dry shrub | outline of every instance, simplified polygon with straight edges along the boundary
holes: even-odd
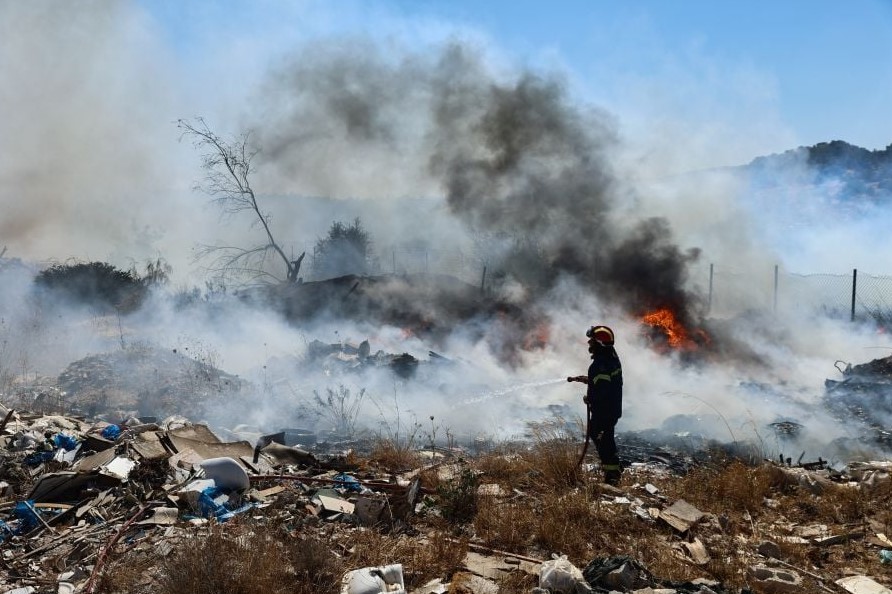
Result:
[[[414,448],[395,440],[382,437],[376,440],[372,446],[372,450],[369,456],[369,461],[381,468],[393,472],[400,472],[414,468],[420,465],[419,457]]]
[[[487,546],[517,553],[525,553],[538,525],[538,511],[535,506],[534,500],[527,498],[515,501],[508,501],[497,497],[487,496],[482,496],[478,499],[477,512],[473,522],[476,535],[482,539],[483,543]]]
[[[531,473],[535,486],[546,489],[564,490],[578,484],[582,476],[578,463],[581,451],[579,437],[563,419],[557,418],[541,422],[527,424],[534,440],[532,448],[523,454],[523,458]]]
[[[267,594],[316,594],[337,593],[344,568],[341,562],[326,545],[310,537],[294,538],[279,530],[261,526],[240,525],[234,522],[227,525],[213,524],[206,530],[198,531],[180,544],[173,554],[161,561],[157,592],[164,594],[212,594],[222,592],[233,594],[249,594],[260,592]]]
[[[499,590],[499,594],[529,594],[539,583],[538,576],[531,575],[525,571],[517,570],[508,573],[498,581]]]
[[[747,570],[752,564],[742,550],[739,542],[732,538],[728,538],[709,542],[709,553],[711,560],[702,568],[711,578],[720,582],[726,587],[735,589],[746,587],[748,578]]]
[[[353,568],[371,567],[399,563],[403,564],[403,576],[407,589],[416,588],[435,578],[447,579],[460,568],[467,552],[468,544],[466,539],[455,539],[442,532],[433,532],[425,538],[413,538],[405,536],[387,536],[371,530],[357,530],[351,536],[350,543],[352,547],[348,561]]]
[[[258,530],[252,534],[249,528],[236,525],[215,525],[210,526],[204,534],[200,530],[186,540],[178,550],[162,562],[158,590],[162,594],[212,594],[223,592],[234,594],[249,594],[262,591],[271,594],[292,592],[293,576],[288,573],[289,565],[283,545],[267,532]]]
[[[864,491],[858,488],[840,485],[833,485],[825,489],[815,500],[819,521],[841,523],[849,523],[863,520],[868,515],[869,501]]]
[[[889,535],[892,531],[892,507],[887,503],[892,500],[892,480],[887,480],[879,485],[866,491],[868,499],[869,510],[874,518],[883,528],[883,533]]]
[[[592,500],[583,492],[571,492],[567,493],[554,493],[543,497],[534,536],[534,543],[549,554],[566,554],[571,561],[590,560],[593,546],[593,535],[603,532],[608,523],[605,519],[608,511]]]
[[[783,478],[777,469],[767,465],[751,467],[738,460],[734,460],[718,468],[713,466],[696,468],[680,481],[680,491],[678,495],[707,510],[726,510],[734,512],[747,512],[757,514],[764,506],[764,498],[768,497],[783,485]]]
[[[157,566],[157,559],[153,554],[137,551],[131,551],[107,563],[98,580],[96,591],[100,594],[126,593],[131,594],[153,594],[157,591],[152,583],[154,571]]]
[[[333,585],[339,584],[341,577],[346,569],[341,558],[334,555],[327,544],[311,537],[299,537],[286,541],[286,556],[291,562],[294,574],[295,582],[291,592],[295,594],[322,594],[326,592],[335,592],[339,589]]]
[[[526,472],[526,462],[516,453],[505,451],[499,451],[481,455],[474,460],[474,466],[488,482],[495,482],[504,485],[511,485],[516,479],[518,475]]]
[[[457,479],[452,481],[443,481],[437,486],[438,501],[440,512],[443,518],[451,524],[462,524],[472,520],[477,511],[478,491],[479,480],[476,474],[471,468],[463,467]]]

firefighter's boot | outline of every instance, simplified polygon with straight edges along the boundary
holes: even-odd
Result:
[[[611,466],[605,466],[604,471],[604,483],[608,484],[612,486],[619,486],[621,477],[621,470],[619,466],[609,465]]]

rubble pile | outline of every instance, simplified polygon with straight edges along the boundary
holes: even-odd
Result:
[[[67,410],[91,416],[108,411],[136,411],[138,415],[157,414],[162,416],[180,414],[199,416],[203,408],[211,404],[225,401],[242,390],[244,381],[186,354],[145,344],[135,344],[123,349],[88,356],[70,364],[58,377],[58,386],[64,393]]]
[[[275,535],[305,548],[311,540],[328,548],[324,558],[338,560],[340,582],[331,578],[313,591],[348,594],[465,592],[607,593],[611,592],[715,594],[810,591],[887,593],[892,577],[892,517],[887,510],[849,509],[860,493],[890,493],[892,463],[860,463],[835,472],[825,467],[771,466],[778,498],[765,497],[738,510],[730,499],[722,509],[698,509],[695,493],[679,493],[679,473],[662,460],[629,464],[620,489],[597,482],[597,464],[585,464],[578,482],[568,482],[556,492],[544,492],[549,461],[512,476],[503,470],[526,454],[489,453],[485,462],[458,448],[416,452],[417,468],[391,470],[358,452],[334,455],[288,444],[285,431],[249,440],[222,441],[209,427],[176,416],[154,423],[136,417],[117,424],[74,416],[36,414],[0,407],[0,593],[158,592],[170,559],[229,533],[234,546]],[[552,531],[547,538],[521,533],[509,551],[492,546],[499,541],[474,515],[489,505],[491,522],[528,508],[532,516],[508,521],[505,526],[551,517],[582,531],[583,550],[570,543],[580,535]],[[104,577],[126,566],[149,568],[122,585]],[[375,534],[373,563],[358,553],[364,538]],[[643,562],[642,553],[652,560],[664,557],[663,574]],[[721,475],[715,475],[715,489],[729,489]],[[725,575],[748,587],[723,585]],[[781,499],[793,492],[802,494],[790,504]],[[585,523],[588,515],[597,518],[599,529]],[[837,510],[814,519],[823,506]],[[235,571],[231,560],[217,572]],[[453,562],[446,550],[460,553]]]
[[[326,344],[317,339],[309,343],[306,355],[302,363],[303,367],[330,373],[360,372],[367,369],[376,368],[388,369],[400,378],[409,379],[415,376],[420,366],[432,364],[441,365],[451,364],[451,360],[433,351],[429,351],[429,361],[422,361],[408,353],[388,353],[380,349],[372,354],[369,340],[364,340],[358,344],[348,342],[330,343]]]
[[[846,364],[841,370],[842,380],[825,379],[825,403],[827,408],[842,418],[852,418],[860,422],[875,443],[887,449],[892,449],[892,431],[890,431],[890,419],[892,419],[892,356],[857,365]]]

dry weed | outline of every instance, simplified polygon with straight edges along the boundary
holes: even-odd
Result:
[[[531,542],[538,522],[538,511],[534,505],[534,500],[527,498],[514,501],[509,501],[490,496],[483,496],[478,499],[477,512],[473,522],[476,535],[482,539],[483,543],[487,546],[517,553],[524,553]]]
[[[155,592],[163,594],[209,594],[223,591],[236,594],[256,592],[302,594],[321,594],[337,592],[344,565],[327,544],[308,536],[294,537],[281,530],[272,527],[243,525],[233,522],[227,525],[213,525],[192,535],[180,544],[171,555],[161,560]],[[117,587],[106,591],[137,591],[126,588]],[[119,574],[112,579],[121,579]]]
[[[527,471],[526,463],[518,453],[507,451],[496,451],[479,456],[474,459],[474,466],[481,474],[487,482],[494,482],[506,486],[511,486],[515,482],[518,475]]]
[[[357,530],[351,537],[351,547],[349,562],[352,567],[369,567],[399,563],[403,564],[403,574],[406,587],[410,589],[420,586],[435,578],[447,579],[460,568],[467,552],[467,539],[455,539],[442,532],[434,532],[423,538],[413,538],[405,536],[388,536],[369,530]]]
[[[347,569],[340,557],[335,556],[328,544],[311,537],[298,537],[286,541],[286,556],[291,563],[296,581],[295,586],[291,591],[295,594],[318,594],[337,591],[332,586],[339,583],[342,575]]]
[[[418,454],[413,448],[392,439],[382,437],[376,440],[369,456],[369,461],[381,468],[391,472],[402,472],[419,466],[420,462]]]
[[[531,473],[536,486],[541,488],[563,490],[578,484],[581,478],[578,462],[581,451],[579,431],[574,431],[572,426],[559,417],[545,422],[530,423],[528,427],[533,438],[533,447],[521,455]]]
[[[764,499],[783,486],[782,477],[778,475],[777,470],[769,465],[748,466],[737,459],[718,468],[713,466],[697,468],[680,480],[677,496],[682,497],[694,504],[708,510],[726,510],[732,512],[748,512],[753,515],[758,514],[764,506]]]
[[[534,543],[548,554],[566,554],[568,558],[576,562],[590,560],[593,552],[594,535],[603,532],[606,525],[605,514],[609,513],[583,492],[569,492],[564,494],[554,493],[543,497],[534,534]]]
[[[261,591],[270,594],[293,592],[295,584],[294,577],[289,571],[290,566],[281,541],[265,530],[232,524],[225,527],[221,525],[212,525],[205,531],[197,531],[172,555],[163,560],[158,580],[160,594],[215,594],[223,591],[232,594],[250,594]]]
[[[98,581],[96,590],[98,594],[114,594],[118,593],[137,594],[152,594],[157,591],[152,583],[153,575],[157,562],[155,556],[134,553],[117,558],[107,564]]]

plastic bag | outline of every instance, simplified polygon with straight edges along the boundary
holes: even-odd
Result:
[[[106,439],[114,441],[119,437],[122,431],[120,427],[117,425],[112,424],[105,427],[101,432],[101,436]]]
[[[553,594],[581,594],[593,592],[586,581],[581,570],[574,565],[568,560],[566,555],[553,555],[553,559],[542,563],[539,572],[539,587],[547,590]]]

